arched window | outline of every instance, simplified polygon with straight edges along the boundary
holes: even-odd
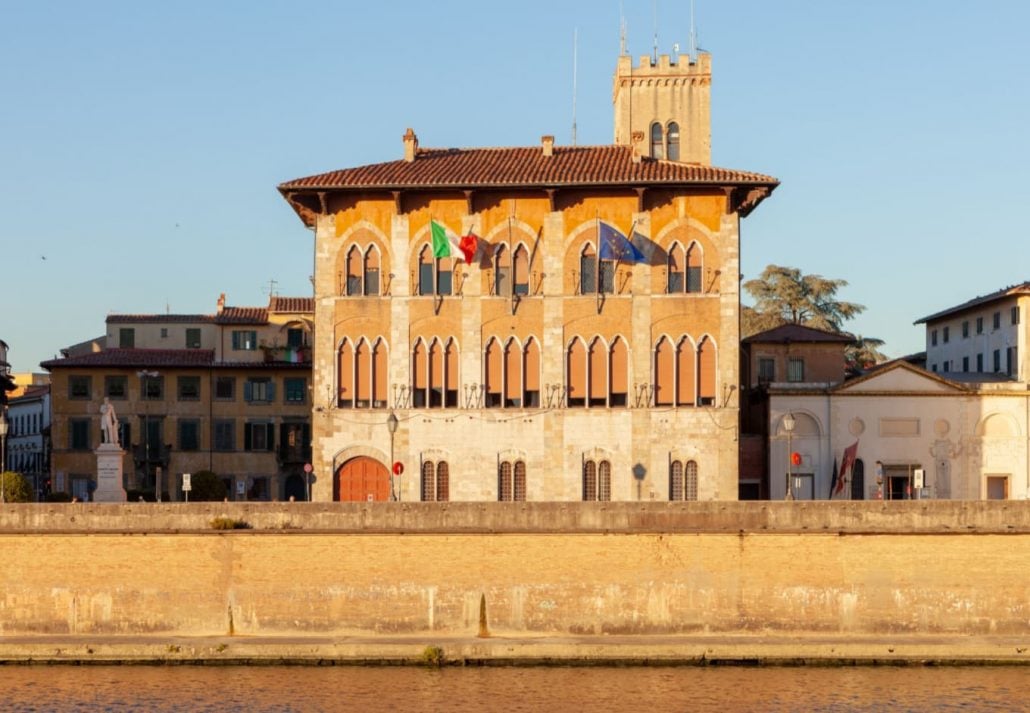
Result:
[[[500,296],[509,296],[511,293],[511,253],[505,245],[499,245],[495,251],[494,264],[494,281],[495,295]]]
[[[371,406],[372,367],[371,350],[368,342],[363,337],[358,344],[355,355],[356,366],[355,371],[355,391],[356,397],[355,406],[359,408],[367,408]]]
[[[685,274],[684,270],[685,264],[683,247],[677,242],[673,243],[668,252],[668,268],[667,291],[670,294],[680,293],[684,291],[684,284]]]
[[[672,406],[674,402],[674,391],[675,377],[673,351],[673,347],[670,341],[663,335],[656,346],[654,357],[654,406]]]
[[[444,361],[443,346],[438,339],[434,339],[430,345],[429,356],[429,390],[428,405],[431,407],[442,407],[443,403],[444,381]]]
[[[540,404],[540,349],[535,339],[530,338],[525,346],[523,360],[523,406],[527,408],[538,408]]]
[[[686,463],[684,489],[684,500],[695,501],[698,499],[698,467],[696,461],[691,460]]]
[[[613,407],[625,407],[628,403],[628,351],[625,341],[619,337],[613,341],[609,354],[609,405]]]
[[[583,478],[582,497],[584,501],[593,501],[597,499],[597,470],[596,463],[592,460],[586,460],[583,466]]]
[[[584,295],[596,293],[597,289],[597,255],[593,244],[587,242],[582,249],[580,255],[580,294]]]
[[[664,159],[663,132],[661,124],[654,122],[651,127],[651,157],[655,159]]]
[[[498,501],[512,501],[513,471],[512,462],[504,461],[499,464],[498,475]]]
[[[680,406],[696,406],[696,356],[693,345],[688,337],[684,336],[680,341],[677,347],[676,357],[677,363],[677,381],[676,404]]]
[[[689,293],[702,293],[704,288],[702,282],[702,259],[703,257],[700,245],[694,241],[689,247],[687,251],[686,258],[687,276],[686,274],[686,291]]]
[[[374,246],[370,246],[365,254],[364,261],[364,294],[367,296],[376,296],[380,294],[380,257],[378,249]]]
[[[684,499],[684,478],[683,465],[681,461],[675,460],[670,463],[669,470],[669,497],[670,501],[679,501]]]
[[[504,407],[521,407],[522,387],[521,369],[522,355],[521,348],[515,340],[511,338],[506,345],[504,357],[504,370],[505,388]]]
[[[517,460],[513,462],[503,460],[498,466],[498,500],[503,502],[516,501],[526,501],[526,470],[525,461]]]
[[[354,408],[354,353],[349,341],[344,339],[338,351],[338,370],[337,374],[338,394],[338,408]]]
[[[582,407],[586,405],[587,387],[586,350],[581,340],[577,336],[570,345],[567,354],[567,407]]]
[[[611,465],[609,461],[605,460],[601,460],[598,464],[597,489],[597,501],[611,501]]]
[[[487,345],[485,356],[485,407],[491,408],[502,406],[503,382],[502,353],[499,341],[495,338],[491,338]]]
[[[458,408],[458,394],[459,374],[458,365],[459,361],[458,356],[458,349],[454,338],[448,340],[445,356],[445,395],[444,406],[450,408]]]
[[[362,294],[362,257],[361,252],[358,246],[354,245],[350,249],[347,254],[346,265],[346,295],[351,296],[358,296]]]
[[[388,359],[385,341],[381,338],[377,340],[373,350],[372,377],[373,396],[372,407],[377,408],[386,408],[388,404],[387,388],[388,368]]]
[[[667,130],[668,156],[669,160],[676,161],[680,160],[679,139],[679,125],[675,122],[670,122]]]
[[[711,338],[706,336],[701,342],[698,348],[698,372],[699,396],[698,403],[703,406],[714,405],[716,392],[716,374],[717,358],[715,345]]]
[[[513,501],[526,501],[526,466],[524,461],[518,459],[514,465]]]
[[[596,337],[590,345],[589,354],[589,392],[588,405],[592,407],[602,407],[606,405],[607,395],[607,350],[600,337]]]
[[[432,249],[428,244],[422,248],[419,254],[419,295],[425,296],[434,294],[434,258]]]
[[[435,464],[431,461],[424,461],[421,470],[421,500],[425,502],[444,502],[449,500],[449,464],[445,461],[440,461]]]
[[[429,362],[427,346],[420,338],[416,343],[413,353],[412,372],[412,405],[416,408],[425,408],[428,403],[428,376]]]
[[[529,295],[529,276],[530,278],[529,253],[525,246],[520,244],[514,253],[514,294],[519,295]]]

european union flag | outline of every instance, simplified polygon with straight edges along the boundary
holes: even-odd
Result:
[[[603,260],[611,260],[638,263],[647,261],[643,253],[622,234],[611,226],[605,223],[600,223],[599,230],[599,257]]]

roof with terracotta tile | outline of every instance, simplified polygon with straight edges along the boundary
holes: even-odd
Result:
[[[983,305],[1012,296],[1025,295],[1030,295],[1030,280],[1025,282],[1007,287],[986,295],[977,297],[955,306],[919,319],[914,324],[926,323],[963,312],[974,309]]]
[[[184,350],[154,349],[125,349],[117,348],[78,356],[52,360],[40,363],[42,367],[51,370],[55,368],[181,368],[250,369],[311,369],[310,362],[293,363],[278,361],[215,361],[213,350],[194,349]]]
[[[109,314],[106,319],[106,323],[210,323],[214,321],[214,315],[196,314]]]
[[[212,318],[216,324],[246,324],[259,325],[268,323],[268,309],[264,307],[238,307],[226,306]]]
[[[796,324],[786,324],[749,336],[741,341],[747,343],[774,343],[801,342],[816,343],[820,342],[831,343],[850,343],[856,341],[853,334],[841,332],[832,332]]]
[[[288,181],[278,187],[283,192],[300,189],[395,189],[447,187],[466,188],[522,186],[558,187],[630,184],[635,185],[779,185],[776,178],[758,173],[646,158],[634,163],[630,146],[555,146],[551,156],[545,156],[541,147],[419,149],[414,161],[399,160],[338,170]]]
[[[273,296],[270,300],[268,311],[279,313],[314,313],[314,302],[313,298],[307,297],[289,297]]]

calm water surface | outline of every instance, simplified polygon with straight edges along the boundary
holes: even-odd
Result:
[[[0,711],[414,711],[421,713],[448,711],[516,712],[521,711],[719,711],[723,713],[742,711],[1030,711],[1030,668],[696,668],[447,668],[436,670],[413,668],[300,667],[0,666]]]

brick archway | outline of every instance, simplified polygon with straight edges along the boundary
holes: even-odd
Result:
[[[364,501],[388,501],[390,496],[390,487],[389,474],[386,466],[376,459],[366,456],[357,456],[346,461],[339,467],[334,475],[333,490],[333,501],[366,502]]]

